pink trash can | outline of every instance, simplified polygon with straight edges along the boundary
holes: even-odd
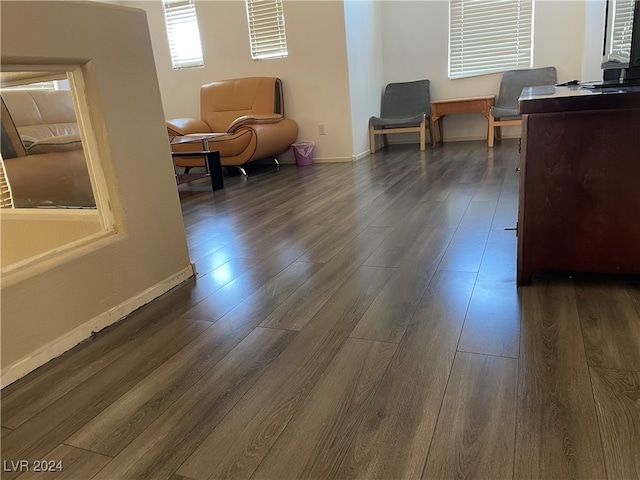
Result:
[[[313,149],[315,144],[312,142],[299,142],[292,145],[294,151],[294,155],[297,166],[305,166],[313,164]]]

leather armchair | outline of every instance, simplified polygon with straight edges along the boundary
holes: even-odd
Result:
[[[190,134],[213,134],[209,140],[210,150],[219,150],[222,165],[228,167],[240,167],[249,162],[278,155],[289,149],[296,139],[298,131],[297,123],[284,117],[284,108],[282,84],[281,79],[270,77],[250,77],[218,81],[204,85],[200,88],[200,102],[201,118],[180,118],[167,121],[168,137],[182,136]],[[185,167],[204,166],[204,159],[197,157],[175,157],[176,166]],[[173,145],[173,152],[201,150],[202,146],[199,142]]]

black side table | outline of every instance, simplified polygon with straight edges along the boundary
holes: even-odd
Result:
[[[202,141],[202,151],[174,152],[172,149],[172,157],[204,157],[206,174],[179,174],[174,162],[174,167],[177,184],[188,182],[205,176],[209,176],[211,181],[212,189],[217,190],[224,188],[224,183],[220,155],[218,151],[214,150],[210,150],[207,136],[183,136],[179,137],[175,137],[170,141],[171,145],[179,144],[192,143]]]

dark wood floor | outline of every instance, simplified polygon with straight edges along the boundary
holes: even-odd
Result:
[[[226,189],[212,194],[206,181],[180,187],[187,237],[199,275],[2,391],[2,478],[139,479],[326,479],[330,478],[397,479],[441,478],[518,479],[640,479],[640,279],[541,272],[529,287],[515,288],[515,231],[518,189],[518,143],[507,139],[490,151],[483,142],[449,143],[421,154],[415,145],[397,145],[354,164],[265,167],[250,172],[250,178],[226,177]],[[19,474],[10,461],[62,460],[63,472]]]

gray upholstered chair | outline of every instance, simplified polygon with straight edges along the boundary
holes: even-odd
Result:
[[[419,80],[409,82],[391,83],[386,86],[383,95],[380,117],[371,117],[369,121],[370,151],[375,153],[375,135],[383,135],[384,146],[388,146],[387,134],[414,132],[420,133],[420,150],[425,151],[426,130],[429,126],[429,118],[431,113],[430,90],[430,80]],[[435,144],[434,132],[430,131],[431,143]]]
[[[557,72],[555,67],[544,67],[542,68],[517,70],[504,72],[501,81],[498,97],[495,106],[491,108],[489,119],[488,146],[493,148],[494,144],[494,138],[500,139],[500,126],[521,125],[521,118],[518,114],[517,109],[518,99],[524,87],[551,85],[557,84]]]

